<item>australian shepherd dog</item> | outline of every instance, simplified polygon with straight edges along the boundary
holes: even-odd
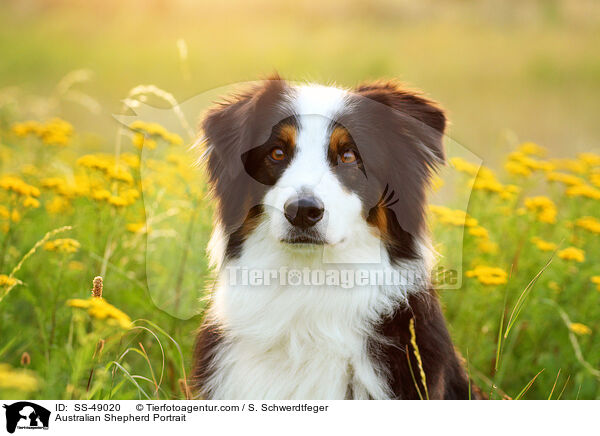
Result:
[[[210,109],[200,124],[204,139],[203,159],[216,205],[215,227],[208,251],[216,274],[205,319],[198,334],[194,359],[193,384],[200,399],[419,399],[466,399],[471,397],[469,380],[450,338],[430,277],[433,258],[426,226],[426,197],[430,176],[445,159],[443,140],[447,117],[436,103],[393,82],[378,82],[349,89],[311,84],[294,84],[275,76],[229,97]]]

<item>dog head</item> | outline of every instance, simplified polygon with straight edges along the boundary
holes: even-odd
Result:
[[[377,237],[393,261],[419,257],[417,243],[424,237],[426,189],[432,171],[445,160],[442,140],[446,122],[445,114],[436,104],[417,93],[390,82],[363,85],[351,90],[315,85],[294,85],[275,77],[233,96],[209,110],[201,125],[207,145],[206,162],[209,178],[217,205],[217,215],[225,246],[224,257],[234,258],[240,255],[249,236],[260,231],[261,238],[286,251],[298,252],[325,246],[342,251],[366,238]]]

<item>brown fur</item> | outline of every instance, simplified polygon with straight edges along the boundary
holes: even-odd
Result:
[[[378,329],[381,338],[372,338],[369,348],[372,358],[379,362],[389,375],[390,388],[397,399],[419,399],[418,386],[422,397],[426,396],[419,374],[419,366],[411,340],[409,326],[410,320],[414,317],[416,340],[426,376],[429,399],[469,399],[469,382],[448,333],[438,300],[433,289],[409,296],[408,304],[398,308],[392,316],[383,320]],[[471,399],[479,399],[480,395],[472,389]],[[411,374],[412,368],[415,380]]]

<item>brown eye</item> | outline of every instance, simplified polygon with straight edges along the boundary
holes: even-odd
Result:
[[[346,150],[340,155],[340,159],[342,163],[346,164],[350,164],[355,162],[357,159],[355,152],[351,150]]]
[[[270,155],[271,158],[276,161],[280,161],[284,160],[286,156],[284,151],[280,148],[278,147],[276,147],[271,150]]]

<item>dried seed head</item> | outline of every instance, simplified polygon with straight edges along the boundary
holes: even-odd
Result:
[[[103,285],[103,280],[101,276],[98,276],[93,279],[93,283],[92,296],[97,298],[101,298],[102,297]]]
[[[29,366],[31,362],[31,358],[28,352],[23,352],[21,358],[21,365],[24,366]]]

